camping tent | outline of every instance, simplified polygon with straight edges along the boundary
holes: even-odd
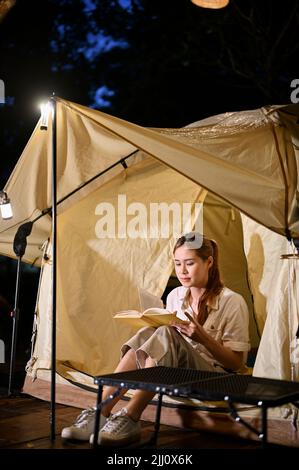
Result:
[[[170,230],[161,236],[164,226],[158,216],[151,218],[152,204],[181,212],[188,203],[190,211],[181,218],[181,233],[196,223],[203,207],[204,231],[219,242],[222,255],[221,264],[226,284],[244,295],[251,312],[251,338],[253,346],[258,346],[258,330],[262,336],[254,371],[255,375],[291,379],[290,340],[294,338],[298,325],[297,311],[288,309],[288,261],[280,259],[280,255],[292,251],[291,239],[299,239],[299,227],[297,203],[298,147],[298,106],[271,106],[251,111],[221,114],[179,129],[148,129],[82,106],[57,98],[58,206],[58,280],[57,371],[62,377],[81,384],[90,383],[90,376],[112,371],[117,361],[120,344],[133,332],[128,328],[118,325],[112,318],[114,311],[129,308],[139,308],[138,288],[142,288],[157,296],[162,295],[172,274],[171,248],[175,238],[174,215],[168,219]],[[0,223],[0,253],[13,257],[12,244],[17,228],[24,222],[36,219],[23,261],[42,264],[42,273],[34,352],[28,367],[29,377],[49,380],[51,315],[51,247],[50,242],[51,220],[48,209],[51,205],[51,124],[46,132],[38,123],[5,188],[13,204],[14,218]],[[292,287],[296,286],[295,266],[292,272]],[[71,393],[64,402],[72,402]],[[290,297],[297,295],[293,287]],[[295,298],[292,306],[299,305]],[[152,229],[155,236],[148,236]]]

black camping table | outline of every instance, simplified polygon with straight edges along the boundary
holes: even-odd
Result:
[[[139,389],[158,393],[158,403],[155,422],[153,442],[156,442],[160,424],[160,418],[163,395],[186,397],[212,401],[224,400],[227,404],[233,418],[245,426],[261,439],[264,448],[267,444],[267,410],[271,407],[276,407],[288,403],[292,403],[298,407],[299,393],[299,382],[261,378],[233,373],[210,372],[206,371],[158,366],[154,367],[104,375],[95,377],[94,382],[98,385],[97,402],[93,446],[97,448],[97,441],[99,430],[99,420],[101,407],[106,401],[102,403],[102,390],[104,385],[114,386],[119,390],[124,389]],[[238,413],[234,403],[256,405],[261,409],[262,421],[262,428],[260,432],[241,418]]]

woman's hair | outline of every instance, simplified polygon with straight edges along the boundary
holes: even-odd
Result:
[[[224,285],[221,279],[218,263],[218,246],[215,240],[209,239],[206,237],[195,232],[190,232],[192,233],[181,236],[176,242],[173,251],[173,255],[179,247],[185,245],[189,249],[193,249],[198,257],[205,261],[210,255],[213,259],[213,263],[208,272],[208,282],[204,293],[199,303],[198,320],[201,325],[204,323],[207,317],[207,312],[206,305],[208,300],[211,301],[220,293]]]

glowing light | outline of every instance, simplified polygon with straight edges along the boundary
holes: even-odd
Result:
[[[229,0],[191,0],[194,4],[200,7],[214,9],[220,9],[228,5],[229,4]]]
[[[11,203],[10,205],[10,200],[8,197],[6,192],[2,191],[0,191],[0,209],[1,215],[3,219],[9,219],[13,217],[13,213]]]
[[[51,103],[49,101],[40,105],[41,113],[40,129],[43,130],[47,130],[49,121],[50,114],[54,111],[53,110]]]

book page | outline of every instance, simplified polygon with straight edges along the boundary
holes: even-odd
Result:
[[[113,317],[114,319],[119,320],[128,326],[130,326],[137,330],[138,330],[147,326],[153,326],[151,322],[149,321],[144,317],[127,315],[117,315]]]
[[[163,308],[163,303],[161,299],[159,297],[152,294],[142,288],[138,288],[139,299],[140,305],[140,311],[143,312],[148,309],[157,307],[158,308]]]
[[[142,313],[135,310],[125,310],[121,311],[118,311],[114,316],[114,318],[124,317],[127,318],[138,318],[142,316]]]
[[[145,312],[141,313],[137,311],[132,310],[124,311],[120,311],[116,313],[113,318],[124,321],[129,325],[137,329],[147,326],[156,328],[165,325],[169,325],[174,322],[177,323],[187,323],[177,317],[175,313],[170,312],[165,309],[157,308],[148,308]]]
[[[151,308],[153,307],[146,309],[143,313],[143,315],[147,315],[145,316],[151,315],[155,315],[171,314],[172,316],[172,312],[169,311],[163,308]]]
[[[169,325],[174,322],[177,323],[183,323],[181,324],[187,323],[178,317],[177,318],[176,313],[170,312],[168,310],[159,308],[151,308],[146,310],[143,314],[143,319],[147,321],[148,321],[151,326],[158,327],[164,325]]]

